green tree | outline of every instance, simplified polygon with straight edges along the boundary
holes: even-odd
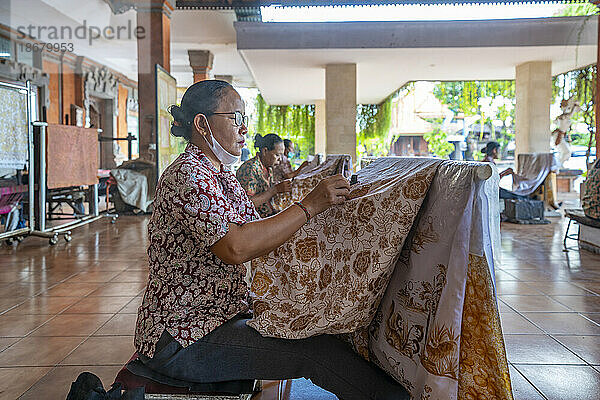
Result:
[[[594,138],[595,122],[596,65],[590,65],[583,68],[558,75],[553,78],[553,97],[558,100],[566,100],[573,96],[580,102],[581,111],[572,115],[572,126],[578,123],[584,123],[587,127],[587,132],[584,133],[571,131],[570,135],[573,144],[591,147],[595,142]]]
[[[274,133],[285,139],[290,139],[300,148],[300,158],[306,159],[309,154],[314,154],[315,144],[315,121],[314,117],[315,105],[302,105],[272,106],[268,105],[260,94],[258,94],[255,101],[256,114],[255,123],[251,128],[251,139],[257,133],[263,135]],[[252,144],[254,140],[250,140],[248,147],[253,155],[256,151]]]
[[[462,81],[440,82],[434,87],[434,94],[441,102],[449,107],[456,114],[461,114],[466,117],[479,115],[478,127],[473,127],[471,140],[482,141],[485,124],[492,128],[492,140],[498,141],[504,150],[510,141],[514,139],[514,128],[515,83],[511,80],[497,80],[495,81]],[[495,126],[499,121],[503,122],[499,127]]]
[[[442,121],[438,121],[435,125],[434,129],[430,132],[426,133],[423,137],[428,145],[428,150],[433,154],[441,158],[445,158],[454,151],[454,145],[453,145],[447,141],[447,133],[441,130],[440,123]]]
[[[365,155],[386,156],[389,149],[389,133],[391,126],[391,115],[392,99],[394,95],[392,95],[379,104],[359,104],[357,107],[357,122],[356,126],[357,136],[357,144],[359,157]]]
[[[496,81],[457,81],[441,82],[436,85],[434,89],[434,95],[444,104],[448,105],[449,108],[456,113],[464,113],[465,116],[472,116],[480,113],[480,106],[478,100],[483,97],[496,97],[501,96],[507,98],[513,98],[515,95],[515,85],[513,80],[498,80]]]
[[[565,5],[565,7],[556,13],[555,12],[555,16],[583,16],[594,15],[598,13],[598,9],[597,6],[591,3],[580,3],[578,4],[573,4]]]
[[[573,115],[573,123],[582,122],[588,126],[588,132],[571,134],[573,144],[588,146],[588,159],[589,157],[589,149],[595,142],[594,138],[595,124],[595,99],[596,65],[590,65],[581,69],[556,76],[553,80],[553,92],[554,98],[567,99],[574,95],[579,100],[582,111]],[[581,4],[571,4],[567,5],[554,15],[556,16],[586,16],[590,17],[599,14],[599,8],[594,4],[589,2]],[[584,24],[577,35],[582,35]],[[586,18],[583,23],[588,23],[591,18]]]
[[[387,97],[384,101],[379,104],[359,104],[357,107],[357,124],[356,128],[357,136],[357,149],[358,157],[365,156],[387,156],[389,152],[391,145],[397,138],[392,135],[390,131],[392,124],[392,109],[395,101],[399,96],[404,95],[414,89],[414,82],[409,82]]]

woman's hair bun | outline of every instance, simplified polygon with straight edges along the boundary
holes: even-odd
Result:
[[[168,108],[168,112],[173,116],[173,122],[170,131],[173,136],[178,137],[183,137],[189,140],[190,138],[190,133],[189,124],[186,120],[185,114],[182,108],[176,105],[173,105]]]
[[[183,122],[185,119],[185,114],[182,108],[176,105],[172,105],[168,108],[168,112],[173,116],[174,120],[178,121],[179,122]]]
[[[259,149],[263,147],[264,147],[263,142],[264,142],[264,138],[262,135],[258,134],[257,133],[254,137],[254,144],[255,148]]]
[[[278,135],[271,133],[264,136],[257,134],[254,138],[254,144],[255,148],[260,149],[265,148],[272,151],[277,143],[282,143],[283,141]]]

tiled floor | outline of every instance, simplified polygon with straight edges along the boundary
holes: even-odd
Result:
[[[51,248],[44,239],[27,238],[17,247],[0,246],[0,399],[64,399],[72,382],[80,372],[91,371],[100,377],[106,386],[110,386],[117,372],[134,351],[133,338],[136,313],[147,278],[146,247],[146,218],[123,217],[114,225],[102,220],[74,231],[72,243],[62,242]]]
[[[562,248],[562,238],[567,225],[563,219],[553,217],[551,225],[522,225],[502,224],[502,267],[496,272],[497,288],[506,347],[515,399],[600,399],[600,256],[573,247],[571,251],[565,253]],[[577,246],[571,240],[568,245]]]
[[[81,371],[90,371],[98,375],[106,386],[110,385],[120,367],[133,353],[133,331],[137,309],[147,276],[146,257],[146,217],[121,217],[114,226],[103,220],[74,231],[73,242],[50,247],[42,239],[28,238],[18,247],[0,246],[0,399],[64,399],[71,383]],[[500,306],[515,399],[598,399],[600,391],[600,256],[577,250],[562,252],[562,237],[566,224],[560,218],[553,218],[552,225],[502,225],[502,264],[496,275]],[[316,388],[304,379],[284,382],[267,382],[262,393],[255,398],[261,400],[284,399],[334,399],[332,395]]]

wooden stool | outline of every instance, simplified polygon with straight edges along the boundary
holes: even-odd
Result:
[[[250,400],[254,393],[260,392],[262,389],[261,381],[257,380],[242,380],[199,384],[169,379],[177,386],[163,384],[130,371],[143,371],[148,368],[138,359],[136,352],[131,359],[118,373],[114,383],[120,383],[125,391],[144,386],[145,390],[145,399],[152,400],[182,399],[191,400]]]

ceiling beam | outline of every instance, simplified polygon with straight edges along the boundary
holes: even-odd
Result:
[[[286,6],[361,6],[386,5],[425,5],[448,4],[505,4],[534,3],[586,3],[588,0],[177,0],[176,3],[178,9],[224,9],[251,8],[275,5]]]
[[[302,49],[321,49],[436,48],[493,47],[564,46],[573,46],[596,45],[598,17],[555,17],[549,18],[463,21],[406,21],[360,22],[265,23],[255,22],[234,22],[237,35],[237,45],[239,50],[248,50],[267,49],[271,50]]]

